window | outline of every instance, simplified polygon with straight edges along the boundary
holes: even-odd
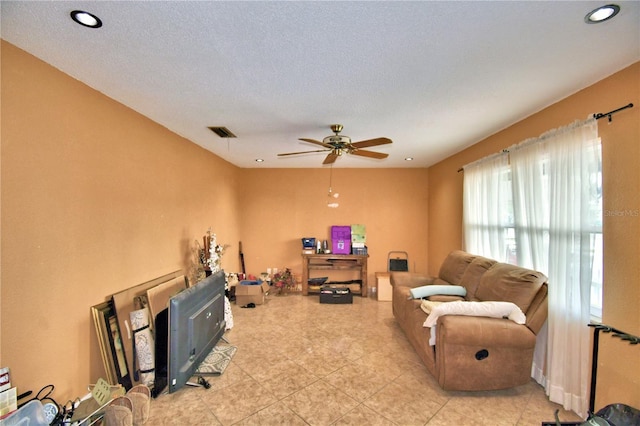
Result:
[[[549,312],[547,326],[538,334],[532,376],[544,386],[551,400],[578,413],[585,413],[588,406],[582,385],[588,380],[589,334],[587,325],[593,317],[602,318],[603,257],[602,234],[602,161],[596,119],[572,124],[510,147],[508,151],[478,161],[464,167],[463,217],[465,249],[470,252],[543,272],[548,276],[548,302]]]
[[[465,167],[465,213],[464,220],[466,249],[471,252],[493,258],[500,261],[539,270],[548,275],[548,259],[544,258],[549,251],[551,224],[550,217],[553,211],[550,179],[551,161],[548,151],[543,150],[536,153],[535,157],[526,159],[525,171],[515,171],[521,181],[515,186],[513,166],[508,151]],[[587,168],[586,211],[582,212],[582,231],[555,228],[555,233],[566,233],[565,239],[579,239],[572,249],[572,258],[581,256],[576,251],[582,246],[589,247],[590,269],[590,312],[592,319],[600,321],[602,317],[603,253],[602,246],[602,169],[599,143],[590,145],[586,157],[595,162]],[[527,211],[534,204],[534,209]]]

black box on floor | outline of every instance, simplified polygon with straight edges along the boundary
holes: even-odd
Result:
[[[320,294],[320,303],[335,304],[353,304],[353,295],[349,288],[338,287],[322,286]]]

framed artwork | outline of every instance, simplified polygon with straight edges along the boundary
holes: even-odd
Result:
[[[107,378],[110,384],[114,384],[121,383],[127,390],[132,387],[130,371],[125,354],[122,337],[120,331],[117,318],[112,301],[107,301],[92,307],[91,310],[97,334],[104,366]]]
[[[130,324],[130,313],[143,307],[148,306],[147,295],[147,290],[155,286],[180,277],[184,281],[184,277],[180,269],[171,273],[136,286],[121,291],[112,295],[111,298],[114,314],[117,319],[117,323],[119,327],[121,340],[123,345],[124,357],[127,366],[129,366],[127,377],[131,386],[141,383],[132,373],[132,368],[136,362],[133,350],[132,328]]]

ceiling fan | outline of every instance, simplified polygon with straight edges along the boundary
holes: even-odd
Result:
[[[335,135],[325,137],[322,142],[313,139],[301,138],[299,140],[324,147],[324,149],[308,151],[286,153],[278,154],[278,156],[285,156],[319,152],[329,152],[322,164],[332,164],[336,161],[338,157],[344,154],[350,154],[377,159],[383,159],[389,156],[387,153],[382,153],[361,149],[364,148],[393,143],[390,139],[385,137],[377,138],[356,142],[352,142],[350,137],[339,134],[344,127],[340,124],[334,124],[330,126]]]

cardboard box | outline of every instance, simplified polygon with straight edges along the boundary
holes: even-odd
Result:
[[[332,226],[331,229],[332,251],[335,254],[351,254],[351,226]]]
[[[241,281],[235,288],[236,304],[244,306],[250,303],[253,303],[257,305],[264,304],[265,300],[265,296],[268,292],[270,288],[268,284],[264,281],[258,284],[251,284],[253,281]]]
[[[377,298],[378,301],[392,301],[392,287],[390,281],[390,273],[382,272],[376,272],[375,275],[376,278]]]

